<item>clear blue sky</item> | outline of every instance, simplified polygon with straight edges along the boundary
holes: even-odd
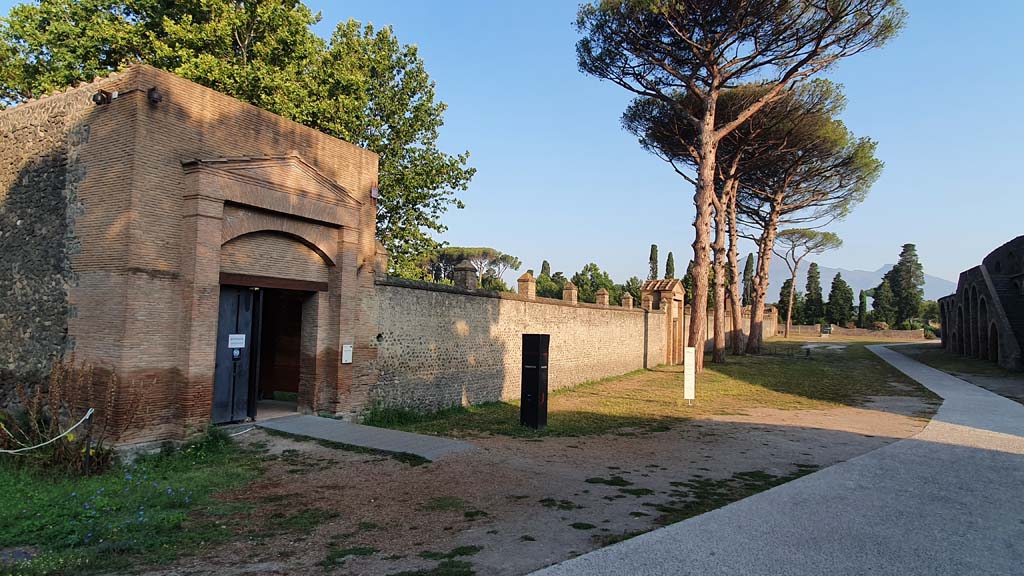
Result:
[[[439,98],[449,105],[440,145],[449,152],[468,150],[478,173],[463,198],[467,207],[443,218],[450,229],[442,238],[455,245],[486,245],[520,256],[526,268],[539,269],[542,258],[568,275],[593,260],[620,282],[632,275],[645,277],[649,244],[658,243],[662,257],[674,250],[678,269],[692,257],[692,189],[665,164],[644,152],[619,126],[619,117],[630,97],[623,89],[581,74],[576,68],[574,18],[578,1],[546,0],[511,2],[387,0],[306,1],[324,17],[317,31],[327,37],[337,22],[350,18],[394,27],[400,41],[417,45],[436,86]],[[902,243],[916,243],[927,273],[953,280],[996,246],[1024,232],[1024,178],[1021,171],[1024,125],[1017,102],[1023,91],[1020,57],[1024,52],[1024,2],[1005,0],[966,3],[953,0],[904,0],[910,16],[906,30],[885,48],[845,60],[829,76],[844,85],[850,103],[843,119],[855,133],[877,139],[886,170],[869,197],[848,220],[831,228],[845,239],[845,248],[818,258],[822,265],[870,270],[895,261]],[[4,14],[13,2],[0,0]]]
[[[392,25],[402,42],[417,44],[441,99],[449,104],[441,145],[452,152],[468,149],[478,173],[464,197],[466,208],[444,218],[450,229],[443,238],[456,245],[488,245],[521,257],[527,267],[539,269],[542,258],[569,274],[593,260],[620,282],[633,274],[644,278],[649,244],[658,243],[663,257],[671,249],[680,268],[692,257],[692,189],[663,163],[647,154],[619,126],[619,117],[630,96],[623,89],[581,74],[576,68],[574,18],[578,1],[475,2],[436,2],[368,0],[339,3],[311,2],[324,15],[323,34],[342,18]],[[871,269],[895,261],[903,242],[915,242],[927,272],[951,280],[1005,240],[1024,233],[1024,177],[1017,167],[1024,162],[1024,122],[1016,101],[1024,91],[1020,59],[1024,51],[1024,3],[1014,0],[971,2],[924,0],[904,2],[910,14],[907,29],[885,48],[843,61],[829,76],[844,85],[850,102],[844,119],[855,133],[876,139],[886,168],[867,201],[846,221],[831,228],[845,239],[845,248],[818,259],[826,266]]]

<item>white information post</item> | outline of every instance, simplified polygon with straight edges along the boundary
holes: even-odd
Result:
[[[246,347],[246,334],[228,334],[228,349],[240,349]]]
[[[695,357],[696,353],[694,347],[686,347],[684,350],[684,398],[690,406],[692,405],[695,395]]]

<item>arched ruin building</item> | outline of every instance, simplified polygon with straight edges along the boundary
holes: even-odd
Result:
[[[641,306],[611,305],[605,292],[596,304],[579,303],[571,283],[561,299],[538,298],[530,275],[520,278],[518,294],[480,291],[470,270],[449,286],[386,277],[387,254],[375,239],[378,155],[149,66],[134,65],[117,74],[0,111],[0,409],[17,404],[16,386],[40,384],[56,362],[90,365],[119,377],[110,420],[131,423],[118,441],[124,443],[183,438],[210,425],[291,411],[354,419],[372,405],[428,410],[454,405],[518,398],[520,389],[521,338],[524,333],[551,334],[549,385],[553,389],[680,360],[679,346],[686,319],[675,284],[664,286]],[[774,333],[774,315],[767,316],[766,334]],[[105,409],[107,399],[91,399]]]
[[[948,352],[988,360],[1010,370],[1024,370],[1024,360],[1021,353],[1021,345],[1024,341],[1024,236],[1020,236],[999,247],[984,258],[981,264],[965,271],[960,274],[956,292],[938,300],[942,330],[942,345]]]

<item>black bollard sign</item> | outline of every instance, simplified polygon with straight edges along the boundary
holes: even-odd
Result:
[[[543,429],[547,422],[548,348],[549,350],[550,335],[544,334],[524,334],[522,341],[522,380],[520,421],[522,425],[535,429]]]

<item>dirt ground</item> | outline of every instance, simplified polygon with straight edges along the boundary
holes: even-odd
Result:
[[[356,453],[254,431],[239,437],[245,444],[267,452],[266,473],[255,483],[222,497],[251,507],[249,512],[224,521],[240,536],[236,541],[150,573],[154,575],[216,574],[220,575],[321,573],[361,575],[515,575],[527,573],[687,515],[699,514],[703,499],[716,508],[736,487],[757,491],[788,477],[840,462],[919,432],[935,409],[935,402],[917,397],[887,396],[873,398],[866,406],[815,410],[755,409],[744,413],[683,422],[664,431],[581,437],[530,439],[490,437],[472,439],[478,449],[417,467],[378,455]]]

